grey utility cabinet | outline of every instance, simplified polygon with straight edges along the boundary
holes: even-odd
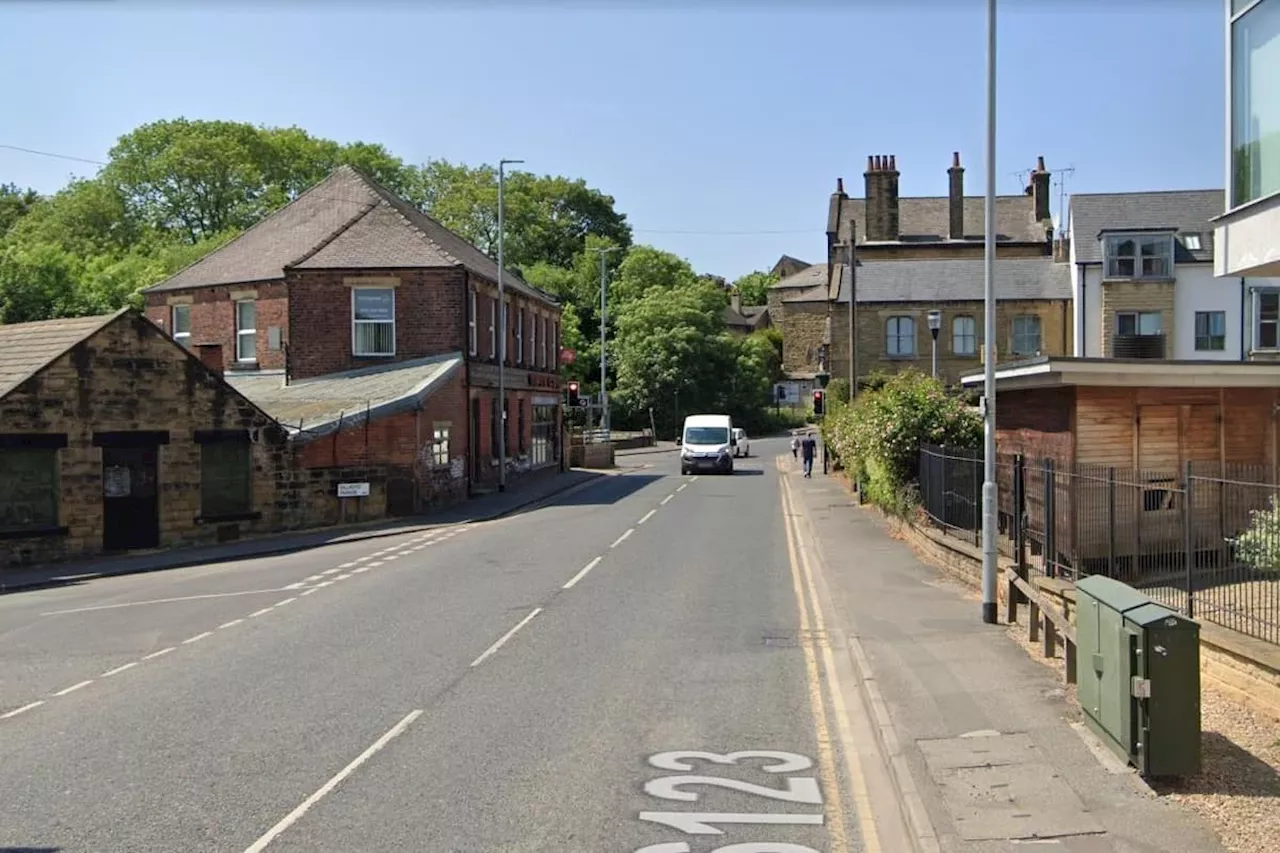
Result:
[[[1177,777],[1197,774],[1201,766],[1201,721],[1198,624],[1116,580],[1102,576],[1089,576],[1077,582],[1078,697],[1090,728],[1145,777]]]

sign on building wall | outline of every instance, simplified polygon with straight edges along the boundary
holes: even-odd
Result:
[[[370,494],[370,484],[367,481],[358,483],[337,483],[337,497],[341,498],[362,497],[368,497]]]

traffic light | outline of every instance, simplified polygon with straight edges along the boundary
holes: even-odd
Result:
[[[568,383],[568,405],[571,407],[577,407],[579,404],[579,383],[576,381],[572,381]]]
[[[824,414],[825,394],[824,390],[813,390],[813,410],[815,415],[820,415]]]

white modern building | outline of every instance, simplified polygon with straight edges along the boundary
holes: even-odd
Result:
[[[1226,135],[1227,139],[1225,212],[1215,219],[1215,272],[1222,277],[1280,276],[1280,0],[1224,0],[1226,13],[1227,97]],[[1275,349],[1276,297],[1268,293],[1250,297],[1266,327],[1257,343]]]

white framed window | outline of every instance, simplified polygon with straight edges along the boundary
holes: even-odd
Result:
[[[448,466],[450,462],[450,442],[451,422],[439,422],[434,424],[431,456],[434,466]]]
[[[1109,235],[1104,238],[1105,256],[1104,277],[1108,279],[1166,279],[1172,277],[1174,237],[1168,234],[1155,235]]]
[[[905,357],[914,356],[916,351],[916,343],[915,320],[910,316],[891,316],[886,323],[886,354],[891,357]]]
[[[172,337],[178,342],[187,347],[191,347],[191,305],[174,305],[171,309],[171,321]]]
[[[1225,311],[1197,311],[1195,315],[1195,351],[1225,351],[1226,335]]]
[[[499,357],[503,363],[509,363],[509,326],[508,322],[509,310],[509,304],[505,300],[501,306],[500,331],[501,349]]]
[[[496,360],[498,356],[497,347],[496,331],[497,315],[497,301],[496,297],[490,297],[489,302],[489,323],[488,327],[489,335],[489,357]]]
[[[1116,334],[1121,335],[1157,335],[1162,333],[1162,312],[1120,312],[1116,314]]]
[[[476,357],[478,349],[478,335],[477,294],[474,289],[470,289],[469,293],[468,316],[468,338],[469,354]]]
[[[1021,315],[1013,318],[1012,339],[1012,352],[1016,355],[1036,355],[1041,349],[1041,318],[1037,315]]]
[[[236,359],[240,362],[256,362],[256,303],[251,300],[244,300],[235,302],[236,338]]]
[[[529,326],[530,332],[530,353],[529,360],[531,366],[536,367],[540,366],[538,359],[538,344],[539,340],[538,329],[539,318],[536,314],[531,314]]]
[[[1187,249],[1191,251],[1200,251],[1203,247],[1201,233],[1187,233],[1182,236],[1182,240]]]
[[[525,360],[525,336],[524,332],[525,314],[525,309],[522,307],[517,309],[516,314],[516,324],[515,328],[516,342],[516,364],[523,364]]]
[[[1254,349],[1274,350],[1280,348],[1280,290],[1259,290],[1254,292],[1254,322],[1255,330]]]
[[[966,315],[962,315],[953,318],[952,329],[952,350],[954,354],[959,355],[972,356],[977,352],[976,321],[974,317]]]
[[[547,360],[548,342],[548,322],[546,317],[542,317],[538,320],[541,327],[539,358],[540,366],[544,368],[548,366]]]
[[[395,356],[395,288],[359,287],[352,289],[352,327],[353,355],[358,356]]]

